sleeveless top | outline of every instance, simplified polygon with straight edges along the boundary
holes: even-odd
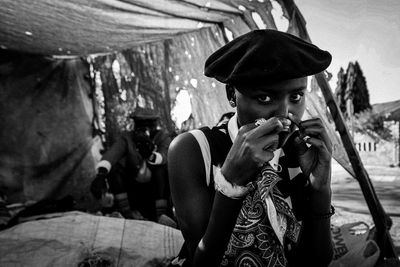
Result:
[[[294,157],[290,157],[290,141],[299,133],[294,133],[284,146],[282,155],[279,159],[279,167],[278,172],[272,172],[271,175],[277,175],[276,183],[271,194],[274,201],[274,206],[279,213],[283,212],[286,216],[276,216],[266,203],[265,191],[268,186],[265,177],[259,177],[257,184],[257,189],[249,193],[244,200],[229,242],[220,265],[225,266],[247,266],[251,267],[266,266],[288,266],[291,251],[295,246],[299,236],[304,204],[306,200],[304,197],[307,186],[307,179],[301,172],[297,161]],[[212,166],[206,166],[206,180],[211,193],[215,193],[213,177],[213,169],[217,166],[222,166],[232,145],[231,139],[228,133],[227,123],[211,128],[204,127],[199,130],[204,134],[209,145],[205,150],[203,144],[199,143],[202,150],[203,157],[212,156],[204,161],[206,165],[208,161]],[[187,252],[184,246],[176,259],[172,262],[171,266],[189,266],[185,260]],[[196,134],[192,133],[198,141],[202,138],[196,138]],[[280,222],[274,222],[270,217]],[[280,230],[275,228],[277,224]],[[280,235],[279,231],[285,234]]]

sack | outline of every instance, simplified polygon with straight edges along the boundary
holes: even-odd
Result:
[[[147,166],[146,161],[143,161],[139,170],[137,174],[136,181],[140,183],[145,183],[150,182],[152,174],[150,169]]]
[[[344,267],[348,266],[367,267],[373,267],[376,263],[379,257],[380,251],[375,241],[371,240],[367,240],[369,233],[369,226],[364,222],[356,222],[342,225],[338,227],[334,226],[331,230],[334,246],[334,255],[333,260],[328,267]]]

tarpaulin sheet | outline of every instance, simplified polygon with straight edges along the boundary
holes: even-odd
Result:
[[[95,155],[96,141],[92,136],[92,128],[93,110],[91,96],[91,88],[88,81],[88,64],[78,58],[69,60],[56,60],[42,57],[16,53],[3,55],[0,68],[0,192],[6,195],[11,203],[16,202],[37,201],[45,199],[58,199],[70,194],[80,204],[84,203],[89,204],[91,200],[90,196],[87,192],[88,186],[94,174]]]
[[[142,97],[146,99],[145,104],[146,108],[152,109],[153,103],[163,119],[164,125],[171,133],[175,130],[170,117],[171,111],[175,104],[177,94],[182,90],[188,90],[191,98],[192,113],[194,120],[193,127],[200,127],[206,125],[214,125],[222,114],[231,110],[226,99],[224,85],[203,75],[204,63],[210,54],[225,43],[222,30],[217,25],[189,33],[177,36],[171,40],[142,45],[116,54],[97,57],[95,67],[102,81],[100,89],[104,92],[106,107],[107,141],[112,143],[121,130],[125,128],[129,123],[127,116],[130,112],[136,109]],[[333,156],[350,174],[354,175],[346,152],[321,92],[317,84],[313,83],[307,99],[307,113],[309,117],[320,117],[327,128],[333,144]],[[281,1],[283,10],[287,13],[289,23],[288,32],[305,39],[310,39],[304,26],[304,19],[294,3],[290,1]],[[249,24],[244,22],[243,17],[236,17],[224,22],[225,26],[232,30],[234,37],[243,34],[251,30]],[[251,6],[253,10],[263,15],[265,22],[271,21],[270,2],[266,1],[261,5]],[[120,68],[120,73],[114,74],[111,66],[114,60],[119,62]],[[127,91],[127,100],[120,100],[121,90]],[[241,4],[246,5],[246,1],[231,1],[231,4],[237,5]],[[276,27],[274,23],[265,25],[272,29]],[[169,93],[165,89],[169,87]]]
[[[335,128],[335,124],[332,116],[328,108],[320,88],[319,88],[315,79],[313,78],[311,81],[310,89],[306,96],[306,101],[307,105],[306,112],[309,118],[312,117],[320,118],[325,126],[329,136],[332,143],[332,148],[333,158],[348,172],[355,177],[355,174],[351,165],[347,154],[344,148],[339,132]]]
[[[78,212],[61,213],[47,215],[48,219],[26,222],[4,231],[0,232],[0,266],[76,266],[80,263],[102,259],[107,261],[110,265],[90,265],[93,266],[133,266],[137,267],[150,266],[165,266],[172,257],[177,255],[183,243],[181,231],[152,222],[132,220],[92,215]]]
[[[203,75],[203,64],[210,54],[225,43],[224,26],[232,31],[234,37],[249,31],[256,26],[249,12],[258,12],[268,28],[276,28],[270,12],[271,6],[270,1],[180,1],[161,0],[157,1],[91,1],[77,0],[61,1],[39,0],[34,3],[16,0],[11,1],[5,0],[0,7],[0,44],[16,50],[47,54],[85,54],[95,52],[120,51],[95,58],[93,62],[96,83],[104,95],[107,141],[111,145],[120,131],[124,130],[127,125],[127,115],[135,109],[155,109],[161,116],[162,126],[173,132],[175,127],[171,117],[171,110],[175,107],[177,94],[184,89],[189,92],[192,110],[193,126],[214,125],[223,113],[231,110],[226,99],[224,85]],[[7,194],[10,202],[59,198],[69,194],[80,204],[91,202],[91,197],[88,188],[95,172],[94,167],[97,159],[92,153],[98,149],[98,140],[92,137],[93,106],[91,102],[93,94],[89,84],[89,67],[80,58],[59,60],[25,54],[21,54],[8,61],[3,59],[14,55],[9,49],[2,49],[2,61],[0,69],[0,192]],[[329,128],[329,132],[334,144],[334,157],[352,173],[343,145],[338,137],[321,95],[316,88],[308,99],[310,116],[321,117]],[[283,9],[289,21],[288,31],[305,39],[309,38],[301,15],[292,0],[282,1]],[[196,26],[192,28],[183,24],[196,21]],[[114,62],[119,64],[119,70],[113,70]],[[169,21],[180,20],[172,26]],[[150,16],[144,21],[142,16]]]
[[[244,1],[202,0],[198,1],[190,0],[124,0],[38,0],[33,2],[21,0],[3,0],[0,6],[0,47],[34,53],[60,55],[82,55],[120,51],[143,43],[173,38],[178,34],[197,30],[202,27],[211,26],[241,15],[245,12],[237,7],[242,4],[248,10],[255,6],[267,5],[258,1]]]
[[[177,94],[182,90],[187,90],[191,97],[192,116],[196,118],[197,126],[215,124],[221,115],[229,109],[224,86],[220,83],[204,76],[203,71],[205,60],[211,53],[224,44],[222,33],[219,27],[210,27],[180,36],[170,40],[143,45],[115,54],[97,57],[94,64],[95,75],[99,77],[102,82],[97,84],[104,93],[107,141],[113,143],[118,133],[129,125],[128,115],[135,110],[145,109],[154,110],[161,116],[161,123],[163,128],[168,129],[171,134],[177,130],[174,123],[171,119],[171,110],[174,106]],[[112,65],[119,63],[119,73],[113,71]],[[125,97],[121,97],[122,92]]]

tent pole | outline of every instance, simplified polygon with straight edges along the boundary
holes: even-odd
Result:
[[[356,178],[359,183],[368,207],[372,216],[375,225],[377,230],[377,242],[381,252],[380,258],[394,258],[399,261],[396,255],[395,248],[389,232],[391,221],[385,212],[377,196],[367,172],[364,167],[347,128],[339,108],[333,96],[330,86],[325,77],[324,73],[321,72],[315,76],[319,86],[320,87],[333,118],[337,129],[339,132],[345,149],[349,157],[350,162],[356,175]]]
[[[167,119],[166,126],[167,128],[169,133],[175,133],[174,123],[172,122],[171,115],[171,102],[169,89],[170,87],[168,74],[169,72],[168,70],[170,66],[170,56],[171,52],[170,49],[171,41],[172,40],[168,39],[163,41],[164,55],[164,70],[162,73],[163,80],[164,84],[165,96],[165,100],[167,105],[164,106],[164,111],[166,115],[166,121]]]

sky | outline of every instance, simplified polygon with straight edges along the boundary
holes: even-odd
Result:
[[[400,100],[400,0],[294,0],[306,20],[309,34],[313,43],[332,54],[333,58],[332,63],[328,70],[334,77],[330,83],[332,88],[336,88],[337,74],[341,66],[346,70],[349,62],[358,61],[366,79],[370,97],[371,104]]]

